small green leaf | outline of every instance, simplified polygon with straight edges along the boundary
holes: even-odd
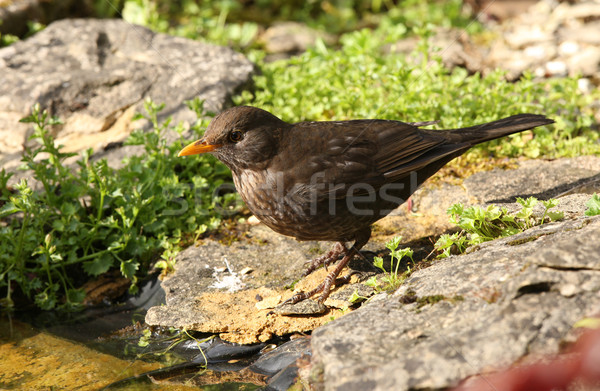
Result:
[[[130,261],[122,261],[120,265],[120,270],[122,274],[124,277],[132,279],[134,276],[139,267],[139,263],[134,261],[128,260]]]
[[[61,211],[63,215],[65,215],[69,216],[75,214],[76,208],[72,203],[65,203],[61,205]]]
[[[347,300],[351,303],[356,303],[360,301],[362,301],[366,299],[365,297],[359,295],[357,289],[355,289],[352,294]]]
[[[20,209],[13,204],[15,203],[10,202],[1,207],[0,210],[0,219],[1,219],[12,214],[16,213],[20,211]]]
[[[54,220],[52,223],[52,228],[57,231],[61,232],[64,230],[65,226],[62,220]]]
[[[113,264],[113,257],[109,254],[103,254],[102,256],[98,257],[92,261],[87,261],[83,263],[83,268],[86,273],[93,276],[96,276],[106,272]]]
[[[374,257],[374,261],[373,262],[374,266],[378,268],[383,270],[383,258],[381,257],[376,257],[378,256]]]
[[[585,215],[587,216],[591,216],[600,215],[600,197],[595,192],[590,199],[586,202],[587,210],[585,211]]]
[[[364,282],[364,284],[370,287],[376,288],[379,284],[377,280],[376,276],[373,276],[368,279],[368,280]]]
[[[548,218],[549,216],[552,221],[559,221],[563,219],[564,219],[564,212],[560,211],[548,211],[547,214]]]
[[[596,317],[587,317],[589,318],[584,318],[576,322],[572,327],[579,328],[600,329],[600,318]]]
[[[386,243],[386,248],[387,248],[391,251],[395,250],[398,246],[402,238],[401,236],[397,236],[390,240]]]
[[[85,298],[86,294],[84,290],[82,289],[68,289],[67,292],[66,297],[67,295],[67,300],[73,303],[77,304],[82,303]]]
[[[543,206],[547,209],[550,209],[555,207],[558,206],[559,202],[559,200],[557,199],[550,199],[546,201],[541,201]]]

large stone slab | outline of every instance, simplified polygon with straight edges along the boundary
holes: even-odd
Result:
[[[533,228],[521,234],[483,244],[466,255],[456,256],[434,263],[431,267],[415,272],[395,294],[377,296],[361,308],[314,331],[311,340],[313,358],[310,378],[317,389],[334,390],[382,390],[443,389],[454,386],[463,378],[516,362],[532,360],[545,354],[556,353],[576,321],[600,312],[600,240],[600,216],[589,218],[583,217]]]
[[[158,119],[172,116],[175,124],[181,121],[190,125],[196,121],[196,116],[183,102],[198,97],[205,100],[205,109],[217,112],[222,110],[229,96],[248,82],[253,71],[253,64],[242,55],[228,48],[197,42],[192,40],[155,33],[146,28],[117,20],[71,19],[54,22],[44,30],[30,38],[0,50],[0,167],[13,168],[17,165],[30,128],[29,124],[18,123],[19,119],[29,114],[33,104],[38,102],[63,121],[63,125],[54,128],[57,142],[65,146],[64,151],[77,151],[92,147],[97,150],[124,139],[133,128],[144,124],[132,124],[131,119],[136,112],[143,112],[143,101],[149,98],[166,106]],[[127,153],[136,153],[136,148],[130,148]]]

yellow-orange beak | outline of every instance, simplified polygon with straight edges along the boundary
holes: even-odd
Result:
[[[188,145],[184,148],[178,153],[178,157],[190,155],[199,154],[210,152],[220,147],[222,145],[214,144],[209,144],[202,140],[198,140]]]

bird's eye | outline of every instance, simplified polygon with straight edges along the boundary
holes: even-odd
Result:
[[[243,134],[241,131],[235,130],[231,132],[230,131],[229,137],[230,141],[234,142],[238,142],[242,140],[243,136]]]

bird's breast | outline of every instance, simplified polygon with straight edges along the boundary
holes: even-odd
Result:
[[[289,177],[285,177],[282,172],[275,172],[251,170],[243,170],[233,175],[235,185],[242,198],[252,213],[262,222],[276,232],[302,240],[354,240],[354,232],[371,223],[372,217],[366,216],[354,216],[345,209],[345,199],[317,200],[310,184],[301,184]]]
[[[270,172],[266,170],[244,170],[239,173],[233,175],[235,185],[242,198],[252,213],[264,223],[278,232],[294,236],[292,233],[281,232],[284,231],[289,231],[290,227],[306,221],[308,217],[305,210],[306,200],[299,198],[295,192],[290,190],[290,184],[286,183],[286,179],[282,172]]]

